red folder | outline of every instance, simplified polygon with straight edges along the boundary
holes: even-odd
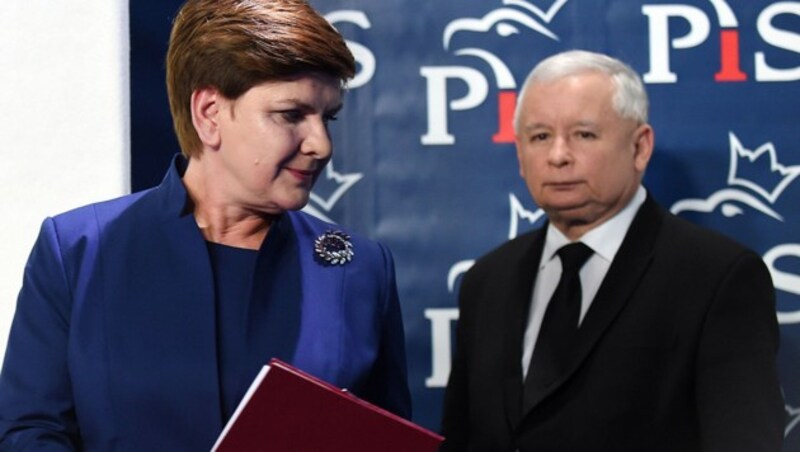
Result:
[[[329,384],[276,359],[272,359],[259,373],[215,444],[212,452],[302,451],[325,452],[376,452],[435,452],[444,438],[438,435],[357,397],[353,394]]]

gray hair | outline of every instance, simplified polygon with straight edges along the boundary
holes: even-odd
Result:
[[[528,88],[537,82],[551,81],[572,75],[590,72],[600,72],[608,75],[611,79],[615,88],[612,107],[622,118],[631,119],[642,124],[647,123],[648,117],[649,101],[643,84],[638,74],[626,64],[619,60],[603,54],[579,50],[571,50],[551,56],[538,63],[528,75],[520,91],[514,115],[514,129],[519,131],[519,125],[522,100]]]

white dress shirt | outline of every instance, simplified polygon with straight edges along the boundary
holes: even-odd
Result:
[[[582,290],[581,309],[579,323],[582,322],[639,208],[646,200],[646,190],[640,185],[633,198],[623,209],[610,219],[583,235],[579,240],[594,251],[579,272]],[[526,376],[546,309],[559,281],[562,268],[557,252],[563,246],[570,243],[569,239],[550,223],[547,228],[545,242],[534,285],[527,324],[523,341],[522,369],[523,381]]]

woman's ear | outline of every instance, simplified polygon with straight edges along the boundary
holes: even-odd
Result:
[[[222,111],[222,105],[224,98],[218,90],[214,87],[206,87],[197,89],[192,93],[190,106],[192,117],[192,123],[204,148],[214,150],[218,150],[221,144],[220,121],[220,115]]]

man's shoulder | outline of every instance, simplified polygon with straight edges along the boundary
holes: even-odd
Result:
[[[501,244],[480,257],[475,262],[472,268],[475,272],[487,269],[505,268],[518,262],[535,251],[535,246],[539,240],[543,239],[544,229],[536,229],[509,240]]]
[[[699,257],[706,255],[728,256],[741,254],[750,251],[745,245],[719,231],[714,230],[704,226],[693,223],[685,219],[672,214],[666,214],[663,224],[662,243],[669,249],[682,252],[695,254]]]
[[[640,246],[648,247],[653,246],[658,254],[662,256],[684,256],[688,259],[709,261],[718,260],[727,260],[751,251],[747,247],[721,232],[689,221],[664,209],[649,195],[647,201],[642,205],[625,237],[626,242],[634,237]]]

